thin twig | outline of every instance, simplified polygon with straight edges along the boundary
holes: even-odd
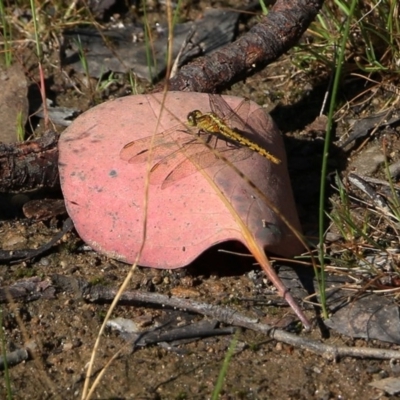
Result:
[[[120,304],[129,305],[140,303],[145,304],[155,304],[164,307],[177,308],[211,317],[225,323],[242,327],[263,333],[278,341],[319,354],[331,360],[336,360],[343,357],[372,358],[383,359],[400,359],[400,351],[374,348],[365,348],[338,346],[322,343],[318,341],[293,334],[273,327],[267,324],[258,322],[258,319],[250,318],[230,308],[217,306],[205,303],[198,302],[188,299],[172,298],[161,294],[140,292],[125,292],[120,299]],[[82,294],[87,301],[94,302],[111,302],[116,294],[116,290],[101,286],[87,287]]]

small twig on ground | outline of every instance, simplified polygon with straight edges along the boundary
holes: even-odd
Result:
[[[125,292],[122,296],[119,304],[130,305],[136,305],[139,303],[142,305],[157,305],[161,307],[176,308],[203,315],[231,325],[238,326],[260,332],[278,341],[319,354],[330,360],[337,360],[344,357],[368,358],[381,359],[400,359],[400,351],[378,348],[366,348],[338,346],[322,343],[316,340],[303,337],[278,329],[264,323],[260,323],[258,319],[251,318],[244,315],[231,308],[217,306],[205,303],[198,302],[188,299],[172,298],[162,294],[141,292]],[[107,303],[113,300],[117,291],[108,287],[98,285],[93,287],[86,281],[60,275],[53,275],[51,279],[55,287],[49,285],[48,280],[40,282],[32,282],[39,286],[44,282],[50,287],[64,291],[72,291],[77,295],[81,296],[86,300],[90,302],[101,303]],[[12,288],[1,288],[12,296]],[[18,286],[18,281],[14,286]]]
[[[37,249],[30,249],[10,251],[6,250],[0,250],[0,261],[3,262],[18,261],[18,262],[34,258],[39,256],[51,249],[51,247],[57,243],[67,232],[71,231],[74,226],[72,220],[68,217],[63,224],[62,230],[58,233],[47,243]]]
[[[245,316],[230,308],[217,306],[205,303],[198,302],[188,299],[173,298],[163,295],[155,293],[135,292],[126,292],[121,296],[120,303],[125,305],[141,303],[144,304],[156,304],[163,307],[177,308],[207,316],[225,323],[242,327],[263,333],[278,341],[289,344],[295,347],[305,349],[324,356],[329,359],[334,360],[347,356],[361,358],[394,359],[400,359],[400,351],[374,348],[363,348],[339,346],[325,344],[312,339],[301,337],[260,322],[256,319]],[[113,289],[103,286],[92,286],[79,284],[78,286],[82,288],[82,295],[87,301],[104,303],[112,301],[117,291]],[[69,278],[63,277],[64,280]]]
[[[32,277],[30,278],[22,279],[16,282],[10,286],[0,287],[0,303],[4,303],[8,302],[10,303],[14,301],[25,302],[29,302],[37,300],[42,297],[46,299],[55,299],[55,288],[47,278],[43,280],[39,277]]]
[[[8,366],[13,366],[18,364],[28,359],[29,358],[29,354],[27,350],[23,348],[24,349],[19,349],[12,352],[8,353],[4,356],[0,356],[0,370],[3,370],[5,367],[5,358]]]

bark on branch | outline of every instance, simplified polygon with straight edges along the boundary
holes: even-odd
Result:
[[[278,0],[268,14],[255,26],[233,43],[205,57],[198,58],[190,64],[181,68],[180,72],[170,81],[169,90],[204,92],[214,92],[217,88],[225,86],[255,73],[277,59],[296,43],[316,16],[323,4],[323,0],[300,0],[294,1]]]

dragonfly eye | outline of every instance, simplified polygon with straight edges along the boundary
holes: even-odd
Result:
[[[187,117],[187,120],[190,126],[196,126],[197,124],[197,117],[202,114],[201,113],[199,110],[194,110],[189,113]]]

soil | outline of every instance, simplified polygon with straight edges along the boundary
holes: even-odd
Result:
[[[36,345],[29,360],[9,369],[13,399],[80,399],[86,371],[97,335],[109,305],[89,303],[73,292],[57,291],[53,298],[2,304],[3,322],[6,347],[9,352],[31,341]],[[372,382],[387,377],[396,377],[399,373],[389,361],[346,358],[334,361],[290,345],[279,343],[251,330],[241,330],[238,334],[238,342],[231,359],[219,398],[224,399],[390,399],[383,392],[368,385]],[[213,392],[233,335],[214,336],[172,345],[159,344],[136,348],[116,331],[108,328],[102,337],[96,356],[94,378],[116,353],[120,353],[101,378],[94,399],[208,399]],[[259,318],[263,322],[293,330],[301,335],[337,345],[398,349],[395,345],[345,337],[333,331],[321,330],[316,323],[311,333],[301,332],[290,309],[274,295],[274,290],[250,259],[218,252],[213,249],[187,268],[173,271],[138,268],[127,290],[139,290],[189,298],[206,303],[228,305],[247,315]],[[304,232],[312,237],[317,231],[319,176],[323,141],[307,134],[306,126],[318,117],[328,80],[312,81],[306,73],[300,73],[287,56],[260,73],[233,87],[229,93],[247,97],[267,106],[285,136],[291,176]],[[118,287],[130,269],[128,265],[107,258],[86,247],[74,231],[65,235],[60,243],[42,256],[30,261],[2,265],[1,283],[3,287],[33,276],[45,280],[57,273],[110,287]],[[63,216],[46,221],[28,220],[21,215],[21,204],[36,193],[3,197],[8,209],[0,223],[0,247],[4,250],[35,248],[47,242],[59,232]],[[182,311],[146,306],[117,306],[112,316],[132,320],[143,330],[153,329],[164,324],[179,325],[191,324],[204,318]],[[63,73],[49,63],[46,67],[51,71],[52,93],[59,105],[84,109],[90,108],[92,100],[87,94],[80,95],[71,87],[66,89]],[[340,169],[346,162],[346,156],[334,149],[330,170]],[[0,398],[6,398],[5,378],[0,383]],[[305,312],[314,323],[318,317],[311,307]],[[351,95],[353,87],[348,87],[345,95]],[[55,192],[50,197],[60,197],[61,193]],[[296,72],[296,78],[289,79]]]

